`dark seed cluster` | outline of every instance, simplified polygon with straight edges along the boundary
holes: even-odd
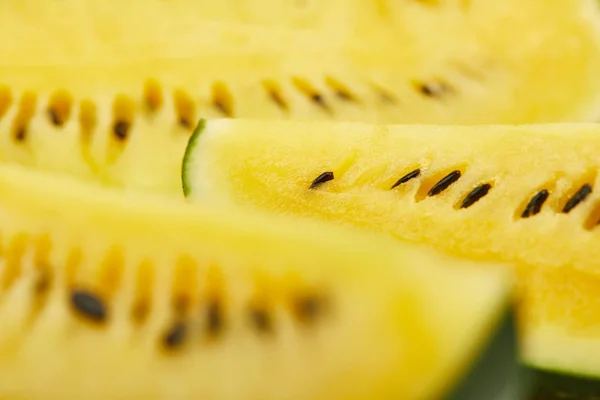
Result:
[[[174,350],[184,346],[192,331],[193,321],[200,321],[201,332],[208,338],[217,339],[224,335],[227,327],[226,320],[227,316],[223,302],[217,297],[211,297],[204,304],[202,313],[198,314],[198,318],[193,318],[181,311],[177,299],[173,300],[175,319],[166,328],[160,338],[161,346],[167,350]],[[103,298],[92,291],[79,288],[75,288],[71,292],[69,298],[70,305],[76,315],[84,321],[101,325],[106,323],[109,318],[109,310]],[[312,326],[325,311],[325,304],[324,297],[311,293],[302,293],[293,298],[291,312],[296,321],[303,326]],[[273,312],[264,303],[251,303],[245,312],[248,324],[256,333],[262,335],[275,333],[275,324]],[[136,302],[131,315],[134,320],[144,319],[149,310],[146,303]],[[34,289],[38,295],[42,294],[36,284]],[[47,276],[43,280],[48,281]]]
[[[79,123],[82,135],[90,136],[97,124],[96,104],[89,99],[74,100],[69,92],[58,91],[50,101],[44,111],[49,122],[58,129],[64,126],[72,116],[75,108],[80,107]],[[362,104],[363,99],[344,83],[330,76],[324,79],[324,90],[320,90],[307,79],[290,76],[293,88],[313,104],[331,114],[334,114],[336,101],[349,103]],[[134,98],[115,94],[113,116],[113,122],[110,133],[119,142],[126,141],[131,131],[135,109],[133,105],[138,101]],[[29,122],[35,115],[36,93],[25,92],[22,96],[24,100],[17,105],[18,111],[11,135],[16,143],[26,141]],[[184,93],[177,88],[173,94],[180,100],[174,103],[176,114],[174,122],[189,132],[197,119],[194,111],[197,106],[194,93]],[[161,84],[153,77],[144,81],[141,99],[143,106],[139,109],[148,116],[164,108],[166,94]],[[235,97],[225,82],[214,82],[209,96],[211,105],[223,115],[229,118],[235,117],[234,107]],[[411,88],[427,98],[441,98],[447,94],[457,92],[450,83],[440,79],[415,81],[411,83]],[[276,80],[266,80],[262,85],[267,95],[265,99],[280,109],[287,112],[291,111],[291,104],[287,95]],[[374,83],[369,83],[370,88],[375,95],[378,103],[394,104],[398,103],[394,93],[388,88],[381,87]],[[11,90],[7,88],[0,94],[11,99]],[[7,112],[0,103],[0,118]],[[5,108],[13,107],[10,103]]]
[[[536,215],[541,212],[543,206],[549,197],[550,193],[548,189],[541,189],[529,200],[524,209],[520,215],[521,218],[529,218]],[[478,185],[465,195],[461,202],[456,207],[459,209],[466,209],[472,206],[486,196],[493,187],[492,183],[486,182]],[[562,208],[561,213],[567,214],[584,201],[591,195],[593,189],[591,184],[587,183],[581,186],[568,200]],[[460,179],[462,175],[461,170],[456,169],[446,175],[433,185],[426,194],[430,197],[439,195]],[[422,172],[421,168],[416,168],[407,173],[397,180],[389,189],[392,190],[408,182],[421,176]],[[325,171],[315,178],[310,185],[309,189],[316,189],[324,183],[334,179],[334,175],[333,171]]]

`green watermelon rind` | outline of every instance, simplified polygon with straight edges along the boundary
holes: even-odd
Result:
[[[532,370],[519,361],[518,337],[515,319],[515,310],[513,305],[506,311],[499,320],[487,342],[481,350],[477,358],[473,360],[467,372],[462,378],[458,384],[444,400],[526,400],[532,392],[533,379],[531,378]]]
[[[206,119],[201,119],[198,123],[191,136],[187,143],[182,162],[181,170],[182,186],[183,192],[185,197],[189,197],[191,193],[193,184],[190,179],[190,167],[193,163],[192,160],[193,154],[199,138],[201,134],[204,130],[206,126]]]
[[[582,375],[572,371],[560,370],[550,370],[546,368],[533,365],[529,365],[531,382],[534,389],[531,396],[526,400],[600,400],[600,379],[596,377]]]

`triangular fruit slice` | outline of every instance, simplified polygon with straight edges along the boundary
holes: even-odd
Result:
[[[437,253],[430,249],[400,245],[388,238],[352,232],[319,223],[242,212],[231,208],[187,206],[176,200],[105,189],[68,178],[0,164],[0,220],[2,244],[2,273],[0,277],[0,398],[200,399],[394,399],[483,398],[520,399],[514,335],[510,326],[511,288],[507,268],[494,264],[478,269],[473,263]]]
[[[119,12],[104,0],[64,0],[50,7],[23,4],[21,0],[4,0],[0,25],[0,84],[10,88],[16,101],[30,91],[36,94],[41,108],[46,109],[55,91],[67,91],[76,106],[82,101],[103,102],[120,94],[136,98],[135,105],[146,106],[137,99],[147,78],[158,81],[167,91],[166,98],[175,90],[186,89],[201,118],[223,111],[210,102],[212,84],[221,81],[228,88],[234,107],[221,107],[234,117],[260,118],[349,119],[395,123],[509,123],[590,120],[600,119],[600,14],[596,0],[524,0],[484,1],[460,0],[447,1],[333,0],[307,1],[247,0],[231,2],[132,0],[119,5]],[[136,115],[144,119],[154,119],[143,107]]]
[[[600,351],[600,310],[597,293],[600,288],[600,210],[599,183],[600,125],[568,124],[525,126],[387,126],[363,124],[317,122],[311,123],[214,120],[200,126],[190,141],[183,168],[184,189],[189,197],[222,203],[245,204],[278,212],[308,216],[387,233],[398,238],[432,244],[441,249],[475,259],[495,259],[520,263],[523,289],[524,355],[528,362],[549,368],[600,376],[600,359],[589,356]]]
[[[0,159],[97,179],[107,184],[176,194],[179,188],[178,164],[197,119],[213,117],[348,121],[390,123],[519,123],[599,120],[600,114],[600,17],[597,0],[514,0],[492,1],[288,0],[199,1],[195,0],[132,0],[115,5],[104,0],[63,0],[48,7],[16,0],[3,0],[0,18],[0,48]]]

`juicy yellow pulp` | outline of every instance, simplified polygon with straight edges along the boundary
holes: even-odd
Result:
[[[228,85],[236,104],[233,117],[348,118],[362,121],[463,123],[536,122],[596,119],[600,114],[598,99],[600,88],[599,14],[595,0],[532,0],[424,2],[394,2],[390,0],[325,0],[305,3],[258,0],[219,2],[136,0],[116,4],[100,0],[85,1],[66,0],[47,8],[17,0],[4,1],[0,21],[0,76],[18,98],[26,90],[38,91],[42,105],[54,90],[65,89],[71,93],[76,104],[86,98],[102,103],[120,93],[135,98],[138,104],[144,78],[155,78],[171,92],[182,87],[190,93],[200,114],[206,117],[205,108],[214,112],[208,99],[212,83],[222,80]],[[281,84],[281,96],[289,103],[289,114],[269,100],[261,84],[265,78]],[[308,100],[314,91],[320,93],[328,108]],[[348,90],[336,94],[328,74]],[[308,81],[308,85],[295,85],[291,78],[296,75]]]
[[[460,378],[507,307],[508,288],[505,269],[490,265],[484,272],[469,262],[434,253],[431,249],[399,245],[393,241],[302,221],[246,213],[229,208],[188,206],[157,196],[111,191],[65,178],[0,164],[0,216],[2,253],[0,281],[0,398],[80,397],[165,399],[182,398],[299,398],[304,399],[437,398]],[[107,309],[107,319],[94,322],[69,304],[69,292],[82,288],[100,297]],[[182,344],[165,347],[165,338],[178,320],[188,324],[189,331]],[[308,298],[317,300],[316,313],[303,312],[297,301]],[[257,307],[272,324],[258,324],[249,312]],[[217,323],[207,307],[216,300],[221,306]]]
[[[506,123],[596,120],[600,115],[600,46],[596,0],[413,1],[329,0],[290,2],[266,0],[213,1],[173,0],[130,0],[126,2],[65,0],[47,6],[19,0],[4,0],[0,12],[0,159],[66,172],[112,185],[179,194],[179,164],[189,135],[199,118],[217,117],[409,123]]]
[[[599,182],[600,126],[589,124],[453,127],[445,126],[390,126],[342,123],[297,123],[219,120],[207,122],[205,130],[191,143],[184,178],[191,191],[190,197],[222,203],[237,203],[284,213],[312,217],[386,233],[399,239],[432,244],[441,249],[475,259],[512,261],[521,264],[523,305],[522,312],[526,343],[525,354],[530,362],[587,373],[600,374],[600,360],[589,355],[598,351],[600,330],[597,301],[600,266],[600,211]],[[474,189],[485,184],[491,185],[488,193],[468,207],[460,208]],[[564,208],[586,184],[593,191],[566,214]],[[436,195],[428,194],[438,183],[456,171],[460,172],[460,177]],[[309,189],[316,178],[325,172],[332,172],[335,178]],[[420,175],[391,189],[399,179],[418,168]],[[535,200],[544,189],[549,195],[542,204]],[[529,204],[530,217],[522,217]]]

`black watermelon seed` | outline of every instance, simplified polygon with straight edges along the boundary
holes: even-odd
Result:
[[[429,97],[434,97],[435,94],[437,94],[437,91],[433,90],[435,89],[429,85],[425,84],[423,84],[419,86],[419,88],[420,92]]]
[[[215,100],[214,103],[215,108],[221,112],[224,115],[228,117],[230,117],[232,116],[232,112],[230,108],[225,105],[227,104],[225,104],[219,100]]]
[[[178,122],[180,123],[178,124],[185,128],[189,128],[191,127],[191,123],[187,118],[183,117],[181,117]]]
[[[296,316],[300,322],[307,324],[315,322],[318,317],[323,313],[325,306],[323,299],[316,296],[305,295],[299,297],[295,299],[294,305],[294,309]]]
[[[51,283],[51,281],[50,276],[46,273],[42,273],[38,278],[35,283],[34,288],[35,293],[38,295],[42,295],[46,293],[50,287]]]
[[[168,329],[163,338],[163,343],[166,348],[171,349],[177,348],[183,345],[187,337],[188,332],[188,328],[187,324],[181,321],[176,322]]]
[[[446,93],[450,92],[451,90],[450,86],[442,82],[432,82],[430,83],[422,83],[417,86],[418,90],[424,95],[431,98],[436,98],[441,96]]]
[[[263,333],[268,333],[272,332],[273,328],[272,318],[266,309],[257,307],[252,307],[249,312],[249,319],[253,326],[258,332]]]
[[[62,125],[62,121],[57,112],[53,109],[49,109],[48,111],[49,117],[52,123],[56,126],[60,126]]]
[[[213,299],[208,302],[206,309],[206,330],[209,335],[214,336],[218,336],[224,328],[223,312],[221,304],[217,299]]]
[[[324,99],[322,95],[318,93],[314,93],[316,94],[311,95],[311,100],[316,103],[322,106],[325,104],[324,101]]]
[[[592,188],[590,184],[585,184],[573,195],[565,205],[561,213],[568,213],[579,204],[585,200],[592,192]]]
[[[326,171],[321,174],[316,178],[314,180],[311,184],[309,188],[313,189],[326,182],[330,181],[334,179],[334,173],[331,171]]]
[[[395,188],[400,185],[405,183],[416,177],[420,176],[421,172],[421,170],[420,169],[416,169],[401,177],[390,189],[390,190]]]
[[[118,121],[114,124],[113,129],[113,131],[117,139],[124,141],[127,137],[128,132],[130,126],[128,122],[124,121]]]
[[[282,97],[279,93],[273,90],[269,90],[268,92],[270,97],[272,101],[276,103],[277,106],[284,110],[288,110],[288,106]]]
[[[23,127],[20,127],[16,132],[15,137],[16,141],[21,142],[25,140],[27,135],[27,129],[24,125]]]
[[[543,189],[534,196],[529,202],[526,207],[521,216],[523,218],[527,218],[535,215],[539,213],[544,203],[547,199],[549,195],[549,190]]]
[[[74,309],[82,316],[95,322],[103,322],[107,316],[107,311],[105,306],[101,299],[96,295],[90,292],[82,290],[74,290],[71,294],[71,303]]]
[[[461,171],[455,170],[450,173],[443,178],[430,189],[427,196],[434,196],[439,194],[445,190],[451,185],[458,180],[461,176]]]
[[[321,107],[325,110],[330,112],[331,111],[328,105],[325,101],[324,97],[320,94],[319,93],[315,93],[311,95],[310,98],[313,102]]]
[[[475,203],[487,194],[491,188],[491,184],[487,183],[478,186],[474,189],[465,197],[460,206],[461,209],[469,207]]]

